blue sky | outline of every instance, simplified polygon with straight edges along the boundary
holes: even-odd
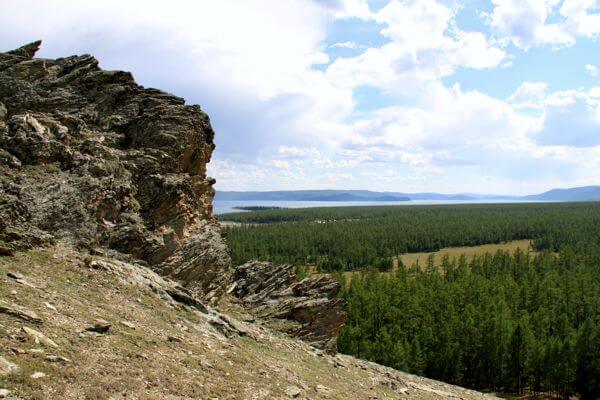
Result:
[[[529,194],[553,188],[600,184],[600,0],[272,0],[132,1],[74,2],[65,0],[4,2],[0,21],[0,49],[8,50],[38,38],[45,42],[39,56],[54,57],[85,53],[95,54],[104,68],[130,70],[140,83],[175,93],[207,110],[216,131],[216,149],[209,170],[220,190],[254,190],[336,188],[405,191],[472,192]]]

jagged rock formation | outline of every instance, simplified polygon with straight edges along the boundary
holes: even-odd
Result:
[[[251,261],[234,269],[234,283],[227,291],[240,298],[250,312],[260,318],[281,319],[291,323],[278,327],[282,330],[328,351],[335,352],[337,335],[346,321],[345,306],[344,301],[337,297],[340,287],[338,282],[327,276],[323,276],[317,279],[306,278],[301,281],[297,281],[293,266],[289,265],[277,265],[267,262]]]
[[[127,261],[140,260],[162,274],[185,284],[193,293],[215,301],[230,281],[229,258],[212,213],[213,179],[206,177],[206,167],[214,147],[214,134],[207,115],[197,106],[186,106],[183,99],[152,89],[146,89],[136,84],[128,72],[102,71],[93,57],[86,55],[54,60],[32,58],[41,43],[37,42],[0,55],[0,170],[2,174],[0,197],[0,252],[6,253],[54,242],[67,242],[96,254],[105,254]],[[335,336],[343,323],[343,304],[335,297],[337,288],[334,283],[325,280],[296,282],[291,267],[254,264],[238,268],[238,294],[246,292],[245,304],[261,317],[285,319],[298,322],[285,330],[327,349],[335,349]],[[259,280],[264,280],[269,287],[253,287]]]
[[[206,167],[214,147],[214,135],[208,116],[197,106],[186,106],[183,99],[160,91],[139,86],[128,72],[100,70],[97,59],[87,55],[53,59],[32,58],[41,44],[36,42],[0,55],[0,253],[9,254],[18,249],[29,248],[59,240],[70,242],[83,249],[110,249],[146,263],[158,271],[178,279],[197,292],[211,298],[218,297],[228,278],[230,261],[212,214],[213,180],[206,176]]]
[[[183,99],[152,89],[146,89],[136,84],[128,72],[102,71],[93,57],[86,55],[54,60],[32,58],[41,43],[37,42],[0,55],[0,221],[0,252],[7,253],[54,242],[67,242],[96,254],[106,254],[126,261],[139,260],[164,275],[183,283],[195,294],[215,301],[230,281],[229,256],[212,213],[213,179],[206,177],[206,167],[214,147],[214,134],[207,115],[197,106],[186,106]],[[335,298],[338,289],[333,282],[324,280],[296,282],[290,266],[253,265],[237,268],[238,294],[245,293],[244,303],[263,318],[286,319],[297,323],[286,327],[286,331],[330,350],[335,349],[335,338],[344,321],[342,301]],[[255,285],[264,279],[266,286]]]

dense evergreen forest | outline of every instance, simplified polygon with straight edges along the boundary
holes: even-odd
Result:
[[[535,239],[533,244],[536,250],[548,249],[555,251],[565,244],[579,243],[579,238],[594,235],[600,225],[600,203],[539,203],[535,204],[515,204],[424,206],[333,207],[329,208],[274,210],[227,214],[220,216],[221,220],[241,222],[244,226],[225,229],[224,233],[229,243],[234,264],[240,264],[251,259],[259,259],[298,264],[315,264],[322,270],[355,270],[369,267],[390,265],[389,259],[396,255],[409,252],[435,251],[444,247],[469,246],[523,239]]]
[[[348,321],[339,338],[339,351],[399,369],[472,388],[519,393],[526,391],[552,393],[565,398],[580,392],[582,399],[598,399],[600,394],[600,253],[597,248],[567,246],[557,255],[546,251],[533,257],[521,251],[511,254],[501,251],[468,260],[464,258],[442,260],[442,273],[436,268],[408,268],[402,265],[393,275],[371,271],[353,275],[351,281],[344,284],[343,295],[348,301]]]
[[[565,398],[577,394],[584,400],[600,398],[600,203],[564,203],[559,204],[363,207],[266,211],[225,216],[230,220],[258,224],[226,230],[236,263],[255,258],[298,264],[315,263],[323,270],[332,270],[342,283],[342,296],[348,301],[348,323],[339,336],[340,351],[396,368],[476,389],[516,393],[537,392]],[[513,254],[504,251],[472,257],[445,258],[436,263],[432,255],[426,265],[400,266],[396,272],[384,275],[378,271],[390,269],[390,257],[405,252],[430,251],[449,246],[479,245],[518,239],[533,239],[534,252],[517,251]],[[341,270],[362,269],[347,282]]]

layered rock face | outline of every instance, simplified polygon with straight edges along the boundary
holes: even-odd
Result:
[[[325,275],[317,279],[306,278],[298,282],[292,265],[277,265],[267,262],[252,261],[237,267],[233,276],[234,282],[227,291],[240,299],[256,317],[284,320],[290,323],[276,327],[292,335],[330,352],[335,352],[337,335],[346,321],[345,304],[343,300],[337,297],[340,287],[338,282]]]
[[[147,89],[136,84],[131,73],[101,70],[96,59],[88,55],[54,59],[33,58],[41,43],[36,42],[0,55],[0,252],[5,254],[59,240],[96,251],[110,250],[144,262],[156,270],[180,281],[206,298],[218,298],[229,277],[230,260],[212,214],[213,180],[206,176],[206,167],[214,147],[214,133],[207,115],[197,106],[187,106],[182,99],[155,89]]]
[[[214,147],[214,133],[207,115],[197,106],[185,105],[184,100],[161,91],[140,87],[127,72],[101,70],[96,59],[88,55],[51,59],[33,58],[41,43],[36,42],[7,53],[0,53],[0,255],[57,242],[65,243],[93,254],[149,266],[155,271],[184,285],[190,296],[217,302],[228,286],[250,312],[261,319],[284,321],[285,325],[276,327],[327,350],[335,350],[336,337],[345,320],[343,301],[337,298],[338,284],[327,278],[297,282],[292,267],[257,262],[239,266],[232,277],[228,252],[212,212],[213,180],[206,176],[206,167]]]

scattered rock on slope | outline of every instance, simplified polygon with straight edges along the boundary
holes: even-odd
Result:
[[[97,319],[94,323],[94,324],[87,327],[86,331],[104,334],[108,332],[112,326],[112,324],[105,320],[101,319]]]
[[[185,305],[201,313],[208,323],[225,336],[239,335],[243,336],[247,334],[246,330],[234,321],[207,305],[192,292],[171,279],[162,277],[155,272],[140,265],[117,260],[93,259],[88,257],[83,263],[86,267],[114,275],[123,285],[135,286],[142,290],[151,290],[160,298],[174,305]],[[89,326],[86,330],[100,333],[106,333],[112,325],[106,321],[98,320],[93,326]],[[124,326],[136,328],[130,322],[120,321]]]
[[[6,314],[24,321],[34,323],[42,323],[42,319],[33,311],[24,308],[13,306],[4,305],[0,302],[0,314]]]
[[[37,344],[41,344],[48,347],[58,348],[58,345],[52,340],[46,336],[42,333],[34,329],[26,326],[22,328],[23,333],[30,338]]]
[[[277,265],[267,262],[251,261],[236,268],[233,276],[234,282],[228,291],[242,300],[250,312],[259,317],[285,320],[293,323],[282,328],[287,332],[328,351],[335,352],[337,335],[345,322],[346,318],[344,301],[337,297],[340,287],[336,281],[327,276],[323,276],[317,279],[307,278],[298,282],[292,265]]]
[[[11,362],[0,356],[0,376],[5,376],[11,374],[17,373],[21,370],[20,369],[17,365]]]
[[[300,390],[299,399],[398,399],[431,400],[454,399],[485,400],[493,397],[450,385],[418,377],[348,356],[323,354],[307,344],[253,323],[247,323],[178,303],[166,291],[177,284],[140,265],[106,258],[94,260],[104,265],[95,269],[85,268],[84,255],[68,246],[60,244],[52,249],[38,249],[16,253],[15,257],[0,257],[0,276],[8,270],[25,267],[34,258],[40,267],[29,270],[28,275],[35,282],[43,281],[52,291],[47,293],[26,289],[12,280],[0,285],[0,295],[16,289],[22,302],[41,312],[44,308],[40,295],[52,300],[59,311],[48,313],[39,331],[57,341],[59,349],[35,346],[21,334],[23,322],[0,313],[0,356],[20,366],[20,373],[2,376],[0,386],[11,392],[8,396],[15,399],[50,398],[70,400],[85,398],[128,398],[169,399],[231,399],[246,398],[283,399],[292,398]],[[98,338],[78,333],[96,317],[103,317],[114,323],[109,335]],[[125,318],[137,325],[135,332],[115,322]],[[47,377],[32,381],[31,374],[42,371]],[[166,341],[167,336],[178,337],[181,341]]]

